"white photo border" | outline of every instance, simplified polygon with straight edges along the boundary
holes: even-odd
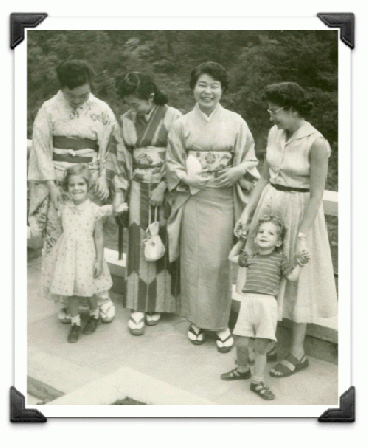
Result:
[[[345,299],[339,301],[339,331],[338,392],[340,397],[351,385],[351,299],[351,239],[345,236],[351,234],[351,60],[351,50],[339,38],[338,43],[339,70],[338,75],[338,112],[339,170],[344,176],[339,175],[339,224],[338,228],[339,240],[339,270],[345,274],[339,276],[339,296]],[[14,223],[15,241],[15,288],[14,293],[15,327],[15,369],[14,376],[16,389],[26,395],[27,385],[27,265],[26,228],[24,224],[26,220],[27,162],[23,155],[27,144],[27,58],[27,29],[25,39],[14,51],[15,71],[15,170],[14,179],[15,219]],[[172,30],[331,30],[317,16],[306,18],[177,18],[140,18],[136,17],[94,18],[55,17],[49,16],[37,27],[37,31],[46,30],[141,30],[145,29]],[[96,406],[78,405],[68,406],[32,405],[32,409],[37,409],[47,417],[313,417],[317,418],[329,408],[339,408],[338,402],[327,405],[254,406],[250,405],[188,406],[141,406],[129,407],[100,405]]]

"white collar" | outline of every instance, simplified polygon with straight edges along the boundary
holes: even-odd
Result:
[[[195,108],[200,115],[208,122],[211,120],[214,115],[221,107],[220,103],[217,104],[215,108],[211,113],[210,115],[205,114],[200,108],[198,104],[197,102]]]

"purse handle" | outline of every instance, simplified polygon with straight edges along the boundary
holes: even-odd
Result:
[[[149,203],[149,208],[148,225],[149,225],[153,222],[157,221],[158,211],[158,206],[151,206]],[[154,209],[154,221],[152,221],[152,213],[151,211],[153,207]]]

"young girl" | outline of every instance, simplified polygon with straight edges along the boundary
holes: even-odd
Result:
[[[251,338],[255,338],[255,351],[254,374],[249,389],[265,400],[272,400],[276,397],[271,390],[264,385],[264,376],[266,364],[266,351],[270,341],[276,341],[275,335],[278,317],[278,308],[276,299],[280,286],[282,276],[291,281],[297,281],[302,268],[309,261],[309,253],[304,252],[301,264],[294,267],[290,264],[286,256],[280,251],[285,234],[285,227],[279,218],[275,216],[267,216],[259,220],[254,241],[257,249],[253,256],[249,256],[244,250],[245,240],[241,239],[234,247],[229,256],[230,261],[237,263],[242,267],[247,267],[246,281],[242,288],[241,298],[241,306],[237,322],[234,331],[237,356],[237,366],[231,371],[221,375],[221,380],[229,380],[248,379],[252,376],[248,362],[248,348]]]
[[[89,309],[89,318],[83,330],[83,334],[88,335],[93,333],[97,329],[99,312],[96,293],[109,290],[112,285],[111,277],[106,263],[103,257],[103,236],[102,217],[112,213],[112,206],[98,206],[87,198],[90,184],[89,169],[84,165],[78,165],[67,169],[64,186],[69,199],[59,207],[59,212],[63,228],[63,232],[54,247],[52,255],[44,280],[44,292],[56,300],[62,296],[69,299],[69,312],[71,316],[71,328],[67,338],[68,342],[73,343],[78,341],[81,330],[81,321],[79,313],[79,299],[83,297],[87,298]]]

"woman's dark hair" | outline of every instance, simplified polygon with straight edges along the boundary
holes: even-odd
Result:
[[[57,68],[56,71],[59,82],[62,88],[66,87],[72,89],[79,87],[85,84],[89,84],[91,86],[94,76],[94,72],[92,68],[87,61],[83,60],[72,60],[61,63]]]
[[[262,96],[262,100],[274,103],[285,108],[291,108],[298,112],[302,117],[308,114],[313,109],[313,104],[310,97],[304,89],[296,83],[292,82],[281,82],[283,83],[272,84],[267,86]]]
[[[168,101],[168,97],[160,91],[150,76],[143,74],[139,72],[130,72],[125,77],[116,77],[116,83],[117,93],[120,98],[124,98],[125,96],[132,95],[144,100],[148,100],[153,93],[153,102],[158,105],[165,105]]]
[[[70,177],[74,175],[80,176],[86,181],[88,189],[90,188],[91,179],[90,172],[90,171],[87,165],[83,164],[78,164],[76,165],[71,167],[66,170],[66,173],[62,186],[65,191],[68,191]]]
[[[225,93],[228,87],[228,82],[227,71],[223,66],[216,62],[208,61],[209,62],[202,63],[196,67],[191,71],[190,84],[191,89],[193,90],[198,80],[201,75],[206,74],[210,76],[217,81],[220,81],[222,90]]]

